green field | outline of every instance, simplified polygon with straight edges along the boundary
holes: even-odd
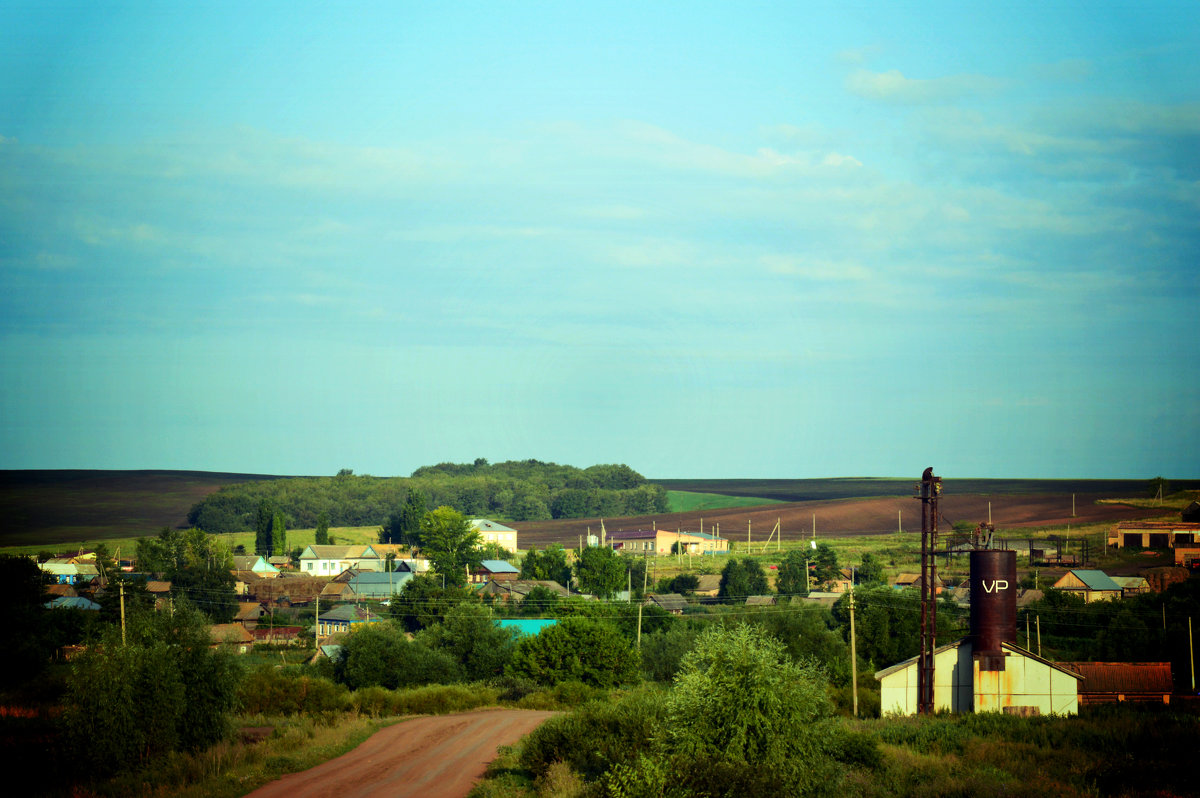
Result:
[[[780,499],[736,496],[712,493],[701,493],[697,492],[669,490],[667,494],[668,502],[668,512],[674,513],[716,509],[723,509],[780,503]]]

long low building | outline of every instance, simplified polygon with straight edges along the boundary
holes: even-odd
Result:
[[[1109,534],[1108,545],[1123,548],[1174,549],[1184,547],[1191,547],[1200,544],[1200,523],[1179,521],[1157,522],[1131,521],[1117,524]]]
[[[606,533],[605,544],[621,553],[638,555],[643,554],[670,554],[678,552],[684,554],[727,553],[729,549],[728,540],[708,533],[660,530],[640,530],[610,532]]]

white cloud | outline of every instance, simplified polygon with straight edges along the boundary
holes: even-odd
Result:
[[[859,69],[847,76],[845,86],[851,93],[867,99],[898,104],[925,104],[951,102],[964,97],[995,92],[1006,85],[1005,81],[983,75],[958,75],[929,79],[916,79],[907,77],[898,70],[892,70],[882,73]]]

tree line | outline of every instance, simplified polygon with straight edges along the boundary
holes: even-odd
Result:
[[[470,464],[446,463],[418,468],[409,478],[356,475],[346,468],[333,477],[302,477],[239,483],[223,487],[193,506],[188,515],[188,524],[214,534],[257,530],[264,502],[282,515],[286,526],[293,528],[316,528],[322,515],[334,527],[384,525],[415,489],[421,492],[429,507],[450,506],[471,517],[487,517],[511,521],[534,521],[554,518],[609,517],[656,514],[668,511],[666,490],[624,464],[593,465],[585,469],[530,459],[492,464],[481,458]]]

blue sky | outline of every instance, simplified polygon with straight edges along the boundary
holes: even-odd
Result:
[[[402,474],[438,461],[538,459],[576,464],[624,462],[652,477],[917,476],[928,464],[947,477],[1200,477],[1200,321],[1200,16],[1192,3],[667,4],[455,3],[126,3],[18,1],[0,5],[0,468],[169,468],[291,474]]]

